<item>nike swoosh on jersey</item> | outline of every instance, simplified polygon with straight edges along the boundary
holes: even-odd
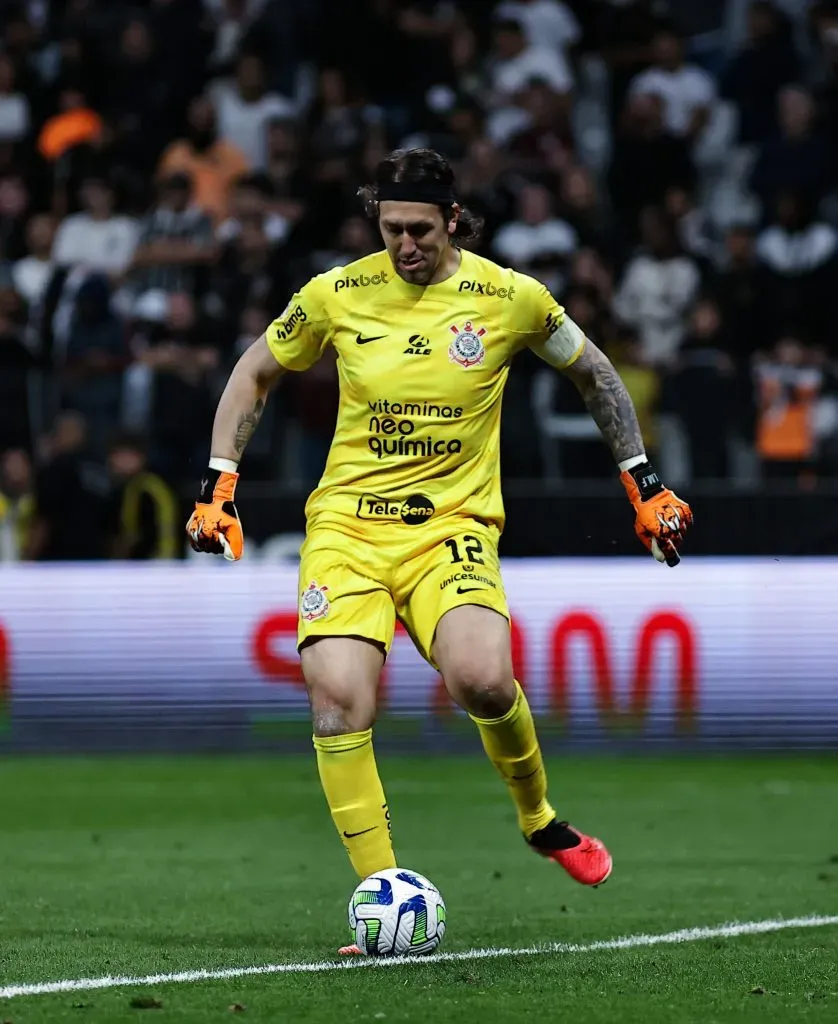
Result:
[[[348,839],[354,838],[370,832],[376,829],[379,826],[371,826],[373,827],[353,833],[343,832],[344,837]]]
[[[482,591],[486,589],[481,587],[469,588],[465,588],[458,586],[457,590],[457,594],[465,594],[471,592],[478,591]]]
[[[386,336],[362,337],[359,332],[356,339],[357,344],[362,345],[367,344],[371,342],[385,338]]]

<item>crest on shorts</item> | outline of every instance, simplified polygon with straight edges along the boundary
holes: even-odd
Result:
[[[326,586],[318,586],[316,581],[312,581],[301,596],[300,607],[300,617],[308,621],[312,621],[316,619],[325,617],[329,613],[330,605],[325,593],[330,589]]]
[[[486,329],[482,327],[475,327],[471,321],[467,321],[462,329],[455,325],[450,326],[450,331],[454,334],[454,338],[449,347],[448,352],[450,361],[457,363],[465,368],[469,368],[482,363],[485,357],[485,348],[482,339],[486,333]]]

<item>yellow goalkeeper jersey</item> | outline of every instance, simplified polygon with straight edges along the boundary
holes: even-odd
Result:
[[[563,322],[564,312],[542,284],[533,279],[463,250],[459,271],[443,282],[425,287],[406,283],[396,273],[386,252],[380,252],[311,279],[266,331],[267,343],[278,362],[288,370],[303,371],[315,363],[329,344],[336,350],[340,387],[339,418],[324,473],[306,506],[308,527],[331,524],[366,538],[371,524],[386,522],[416,527],[437,516],[460,515],[503,527],[504,513],[500,484],[499,431],[503,390],[514,354],[525,346],[543,344]],[[560,359],[568,366],[580,352],[569,342]]]

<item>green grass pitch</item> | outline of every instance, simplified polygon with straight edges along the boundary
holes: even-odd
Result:
[[[312,757],[252,758],[11,759],[0,762],[0,986],[117,974],[135,975],[330,959],[347,937],[345,907],[355,882],[319,791]],[[559,868],[530,854],[516,832],[511,802],[489,765],[478,758],[381,758],[400,864],[426,874],[438,884],[448,904],[447,952],[495,945],[519,948],[555,941],[577,943],[705,925],[838,912],[838,766],[827,758],[677,759],[559,758],[550,760],[551,797],[564,816],[607,841],[616,859],[613,878],[596,892],[575,885]],[[281,974],[0,999],[0,1020],[19,1024],[224,1021],[236,1016],[247,1022],[504,1022],[571,1020],[593,1023],[838,1021],[838,925],[668,946],[540,955],[304,974]]]

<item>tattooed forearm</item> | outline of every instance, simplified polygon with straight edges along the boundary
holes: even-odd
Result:
[[[262,398],[257,398],[250,412],[240,414],[238,420],[234,443],[234,449],[239,456],[243,453],[258,424],[263,412],[265,403]]]
[[[573,381],[618,463],[644,452],[643,440],[633,403],[620,377],[610,361],[589,339],[584,350],[575,362],[563,371]]]

